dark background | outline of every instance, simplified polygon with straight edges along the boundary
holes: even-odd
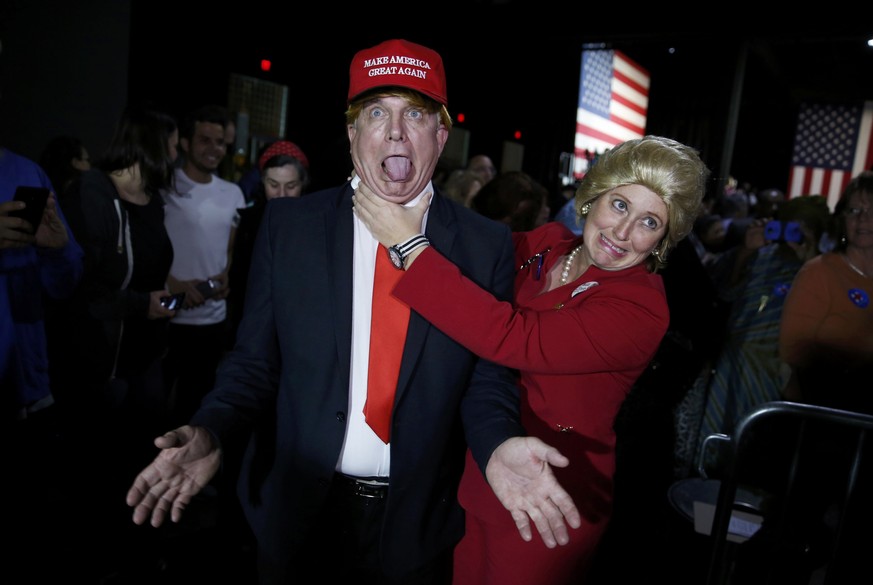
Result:
[[[299,144],[310,158],[315,187],[343,181],[350,167],[344,121],[349,63],[355,51],[397,36],[430,46],[440,52],[446,64],[450,113],[463,113],[467,121],[456,125],[470,131],[469,154],[488,153],[500,167],[505,142],[519,142],[524,148],[523,168],[551,187],[557,184],[561,153],[572,152],[582,45],[593,42],[621,50],[651,73],[648,133],[666,135],[699,148],[716,178],[731,175],[758,188],[786,188],[798,106],[804,101],[839,103],[873,99],[873,50],[863,43],[873,35],[873,11],[832,2],[817,8],[818,14],[764,18],[753,8],[708,6],[682,10],[665,5],[642,9],[620,4],[594,5],[506,0],[409,4],[379,2],[342,6],[254,0],[226,5],[160,0],[96,0],[86,3],[66,3],[53,0],[7,0],[2,27],[3,52],[0,64],[3,86],[0,139],[31,157],[53,134],[68,130],[84,137],[93,155],[99,153],[126,101],[149,101],[177,116],[207,102],[226,103],[229,72],[289,85],[287,138]],[[263,57],[274,65],[267,74],[258,67]]]

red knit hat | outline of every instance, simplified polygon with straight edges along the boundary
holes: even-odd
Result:
[[[349,102],[365,91],[378,87],[397,86],[415,90],[435,100],[443,105],[447,105],[445,72],[442,59],[438,53],[424,46],[400,39],[386,41],[374,47],[359,51],[352,60],[350,68],[350,83],[348,97]]]
[[[263,171],[263,167],[270,158],[277,155],[287,155],[297,159],[301,162],[306,169],[310,168],[307,157],[297,145],[289,141],[277,141],[268,147],[263,153],[259,159],[258,164],[259,170]]]

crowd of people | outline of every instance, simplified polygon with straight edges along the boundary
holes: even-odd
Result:
[[[21,558],[35,560],[49,547],[67,548],[66,561],[87,578],[155,570],[163,539],[177,538],[205,499],[217,501],[221,539],[235,554],[245,550],[241,579],[277,585],[330,566],[336,579],[378,584],[572,584],[639,575],[640,566],[606,566],[618,542],[647,548],[633,529],[648,515],[633,516],[629,484],[644,473],[656,488],[689,474],[706,434],[728,433],[747,411],[766,401],[786,399],[873,413],[870,397],[860,392],[873,364],[873,240],[873,170],[853,178],[833,212],[816,195],[788,200],[777,190],[711,192],[710,172],[696,149],[659,135],[626,141],[603,153],[559,210],[546,186],[522,170],[502,171],[483,153],[439,179],[436,168],[452,127],[443,61],[433,49],[398,38],[358,51],[350,64],[346,119],[352,167],[342,185],[310,193],[310,161],[297,145],[283,138],[264,147],[250,173],[237,183],[222,176],[234,123],[224,108],[207,104],[179,120],[153,107],[127,108],[107,148],[94,158],[74,137],[57,137],[38,163],[0,149],[0,374],[7,414],[7,453],[19,473],[15,497],[43,508],[38,514],[14,513]],[[89,513],[99,518],[97,544],[113,560],[112,567],[89,565],[72,525],[89,521]],[[21,185],[50,190],[42,220],[35,226],[18,217],[14,191]],[[669,428],[639,454],[622,446],[622,434],[656,423]],[[381,326],[383,305],[399,331],[393,341]],[[88,478],[63,491],[58,481],[73,471]],[[42,578],[71,571],[46,565]],[[376,66],[388,59],[408,64],[407,68]],[[843,392],[824,392],[835,375]],[[388,373],[388,382],[376,387],[376,373]]]

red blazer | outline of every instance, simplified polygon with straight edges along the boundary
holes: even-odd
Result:
[[[579,279],[540,295],[545,280],[537,279],[538,261],[525,262],[544,250],[541,275],[548,274],[559,258],[581,242],[563,224],[551,223],[532,231],[513,233],[516,260],[515,301],[501,301],[469,280],[433,246],[422,252],[393,291],[396,296],[441,330],[482,357],[518,370],[522,394],[522,421],[527,431],[562,451],[572,461],[568,467],[555,472],[585,516],[608,517],[611,507],[615,441],[613,422],[621,404],[635,381],[651,361],[668,327],[669,315],[662,279],[642,265],[618,271],[605,271],[592,266]],[[485,482],[481,473],[464,473],[460,500],[468,512],[496,521],[513,522]]]

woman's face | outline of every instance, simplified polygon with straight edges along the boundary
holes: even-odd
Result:
[[[271,199],[283,197],[301,197],[303,188],[298,169],[293,165],[289,164],[279,167],[273,167],[266,170],[263,178],[263,182],[267,199]]]
[[[865,193],[854,193],[849,199],[844,214],[847,241],[849,246],[870,250],[873,246],[873,196]]]
[[[667,233],[668,211],[665,203],[657,194],[645,187],[636,184],[621,186],[605,193],[593,201],[585,222],[583,234],[584,251],[590,263],[604,270],[614,271],[632,267],[645,261]]]

